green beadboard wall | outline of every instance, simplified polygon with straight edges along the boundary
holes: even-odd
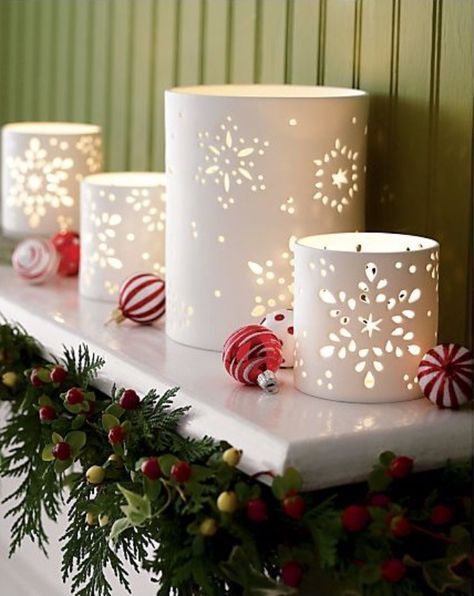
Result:
[[[163,90],[169,86],[198,83],[261,82],[339,85],[361,87],[371,93],[367,206],[368,228],[433,235],[442,244],[441,337],[464,342],[468,336],[471,295],[469,291],[472,235],[472,192],[471,181],[473,116],[472,52],[473,0],[0,0],[0,118],[1,122],[36,119],[87,121],[102,124],[105,132],[107,169],[162,169],[164,157]]]

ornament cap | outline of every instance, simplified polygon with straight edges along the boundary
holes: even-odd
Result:
[[[266,392],[271,394],[275,394],[279,392],[278,382],[277,378],[274,372],[270,370],[266,370],[258,375],[257,379],[257,383],[261,389],[262,389]]]
[[[111,322],[115,322],[117,324],[121,324],[126,318],[123,314],[122,310],[119,308],[115,308],[112,312],[109,319],[107,320],[105,324],[106,326],[110,324]]]

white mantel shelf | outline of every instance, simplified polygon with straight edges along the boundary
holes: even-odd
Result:
[[[206,435],[225,440],[244,450],[242,469],[250,474],[269,469],[279,472],[291,465],[299,469],[309,490],[364,480],[378,452],[387,449],[415,457],[418,470],[439,467],[449,458],[458,458],[472,454],[472,411],[440,411],[425,399],[391,404],[359,405],[321,400],[301,393],[293,387],[291,370],[279,373],[281,388],[277,395],[263,394],[259,389],[236,384],[223,370],[220,354],[186,347],[166,338],[163,321],[152,327],[140,327],[130,323],[103,325],[114,305],[79,298],[77,291],[77,280],[61,279],[44,286],[29,286],[17,279],[10,267],[0,267],[0,313],[10,320],[19,322],[44,345],[47,352],[60,357],[63,345],[76,347],[82,342],[87,343],[91,350],[105,358],[106,364],[96,384],[102,391],[109,392],[112,384],[133,388],[142,394],[155,387],[160,393],[171,387],[180,386],[175,405],[191,405],[192,409],[183,426],[183,432],[196,437]]]

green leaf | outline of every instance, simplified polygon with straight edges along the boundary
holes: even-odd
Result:
[[[145,493],[149,500],[151,502],[157,499],[161,492],[162,486],[161,482],[157,481],[153,481],[144,476],[143,481],[144,489]]]
[[[450,532],[450,539],[454,541],[454,543],[450,545],[447,550],[447,555],[451,558],[455,558],[463,556],[472,552],[472,544],[471,535],[469,531],[461,525],[457,525],[452,528]]]
[[[135,511],[131,506],[125,505],[120,508],[124,514],[125,514],[131,525],[135,526],[139,526],[143,524],[148,518],[146,515],[140,512]]]
[[[114,403],[110,404],[105,410],[105,414],[108,414],[117,418],[118,420],[124,411],[118,404]]]
[[[41,458],[42,456],[42,460],[48,462],[48,461],[52,461],[55,459],[52,453],[52,452],[54,445],[52,444],[48,444],[43,448]]]
[[[369,487],[371,491],[376,492],[382,492],[386,490],[392,481],[391,477],[387,475],[384,468],[380,467],[376,467],[370,474],[368,480]]]
[[[78,429],[82,428],[86,420],[86,416],[81,414],[76,416],[73,420],[71,424],[71,428],[74,430],[78,430]]]
[[[160,467],[163,473],[167,476],[169,476],[171,471],[172,466],[180,460],[175,456],[170,454],[165,454],[167,455],[160,456],[158,459]]]
[[[38,400],[38,404],[41,406],[53,406],[53,403],[49,396],[45,395],[41,395]]]
[[[112,428],[116,426],[120,425],[120,423],[119,419],[111,414],[105,413],[107,414],[103,414],[102,419],[102,424],[105,431],[109,431]]]
[[[54,465],[54,469],[57,474],[61,474],[62,473],[66,470],[72,465],[73,461],[72,459],[69,459],[64,461],[58,460],[56,460]]]
[[[126,489],[120,485],[117,485],[119,489],[124,496],[130,509],[145,516],[147,518],[151,518],[151,505],[149,500],[147,496],[142,496]]]
[[[68,433],[65,438],[66,442],[70,445],[74,452],[77,453],[84,447],[87,441],[87,437],[86,433],[82,431],[75,430]]]
[[[132,526],[130,520],[126,517],[119,519],[115,521],[111,529],[110,533],[109,538],[112,542],[116,540],[120,535],[122,533]]]
[[[463,579],[456,575],[454,573],[450,567],[449,562],[445,559],[437,559],[435,560],[425,562],[422,566],[423,574],[428,585],[437,593],[443,593],[447,588],[459,586],[463,585],[465,583]]]
[[[302,479],[298,471],[295,468],[289,467],[282,476],[277,476],[273,479],[272,488],[273,493],[277,499],[282,500],[291,491],[299,492],[302,487]]]
[[[53,444],[56,444],[64,441],[63,437],[59,434],[55,432],[53,432],[52,435],[52,440]]]
[[[367,563],[360,569],[359,574],[359,579],[362,584],[374,584],[380,580],[381,576],[380,566],[376,564],[371,564]]]
[[[380,464],[384,467],[388,467],[392,461],[396,456],[396,454],[391,451],[383,451],[379,456],[379,460]]]
[[[82,412],[83,410],[83,404],[79,403],[71,405],[65,402],[64,406],[66,410],[73,414],[78,414]]]

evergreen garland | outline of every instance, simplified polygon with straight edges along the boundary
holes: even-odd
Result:
[[[196,440],[180,435],[180,425],[190,408],[173,408],[174,388],[160,396],[152,389],[141,400],[133,390],[114,389],[110,397],[94,389],[94,379],[105,362],[82,345],[77,350],[65,349],[63,360],[48,363],[42,358],[40,345],[21,328],[4,322],[0,327],[0,399],[9,410],[0,435],[0,476],[16,479],[16,490],[4,500],[7,516],[12,517],[11,556],[28,536],[47,554],[49,541],[42,522],[45,516],[55,521],[66,508],[69,522],[62,540],[62,576],[76,596],[112,596],[112,589],[104,572],[111,570],[125,590],[130,591],[127,568],[149,572],[159,596],[290,595],[314,585],[320,594],[360,594],[366,596],[404,596],[469,593],[473,562],[471,547],[471,463],[448,464],[443,471],[411,475],[411,459],[388,452],[381,454],[368,479],[368,486],[363,485],[303,494],[299,473],[290,467],[281,477],[262,471],[272,481],[270,487],[236,469],[241,453],[230,445],[207,438]]]

